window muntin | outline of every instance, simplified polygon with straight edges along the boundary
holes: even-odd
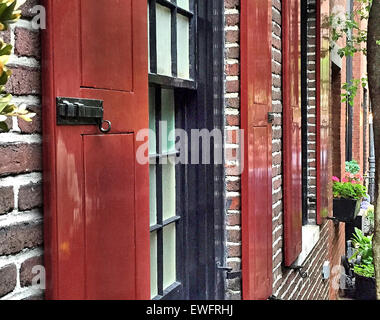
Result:
[[[177,87],[178,83],[177,79],[189,81],[189,83],[182,83],[181,86],[192,88],[191,84],[194,80],[195,52],[194,32],[195,28],[194,9],[194,1],[188,0],[150,0],[148,12],[149,30],[149,69],[152,76],[160,76],[169,77],[165,80],[170,86]],[[156,77],[150,77],[150,83],[161,80],[161,85],[163,80]]]
[[[151,298],[156,299],[164,298],[180,286],[179,271],[178,246],[183,236],[179,233],[178,224],[182,221],[176,203],[177,191],[176,185],[177,167],[174,161],[177,155],[174,141],[168,136],[175,130],[176,118],[176,109],[181,107],[176,104],[179,89],[188,89],[190,96],[195,93],[196,85],[195,76],[195,20],[194,9],[196,0],[148,0],[149,39],[149,100],[149,112],[150,116],[149,125],[151,132],[149,145],[150,163],[150,219],[151,241]]]
[[[176,202],[176,173],[175,158],[177,154],[175,148],[175,142],[170,139],[169,135],[171,131],[175,129],[175,110],[174,89],[161,88],[160,86],[152,86],[149,88],[150,104],[150,125],[151,133],[149,145],[150,163],[150,219],[151,241],[151,298],[160,298],[165,296],[165,290],[176,284],[177,280],[177,265],[176,261],[177,253],[176,247],[177,241],[177,230],[176,226],[180,219],[177,215]]]

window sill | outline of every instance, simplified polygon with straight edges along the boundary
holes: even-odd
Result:
[[[302,251],[293,265],[295,267],[301,267],[308,257],[309,255],[313,250],[319,240],[320,236],[320,227],[317,225],[306,225],[302,227]]]

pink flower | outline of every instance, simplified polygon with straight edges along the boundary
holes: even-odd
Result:
[[[335,176],[333,176],[332,179],[333,181],[338,182],[340,181],[339,178],[338,178]]]
[[[343,183],[347,183],[349,181],[345,178],[343,178],[342,181]]]

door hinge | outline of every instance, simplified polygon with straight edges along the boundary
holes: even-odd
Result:
[[[97,125],[102,133],[108,133],[111,129],[111,122],[107,120],[103,120],[104,109],[103,108],[103,100],[86,99],[76,98],[61,97],[57,97],[56,101],[57,115],[57,125]],[[106,123],[108,127],[102,127]]]

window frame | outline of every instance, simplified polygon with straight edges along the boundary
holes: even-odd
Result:
[[[177,265],[177,280],[183,282],[176,287],[164,291],[162,296],[157,296],[156,299],[177,299],[184,300],[195,299],[205,300],[209,299],[216,300],[224,299],[225,292],[226,272],[216,266],[225,264],[225,255],[224,212],[225,208],[224,187],[224,163],[215,165],[192,165],[178,164],[176,170],[176,210],[182,214],[183,218],[177,222]],[[149,85],[175,89],[175,116],[176,128],[181,128],[190,134],[191,129],[204,128],[209,130],[218,129],[224,134],[224,20],[224,5],[223,0],[213,0],[203,1],[194,0],[194,11],[196,15],[192,22],[194,38],[194,75],[192,79],[186,80],[149,73]]]
[[[177,6],[177,0],[168,1],[166,0],[148,0],[149,16],[149,44],[150,48],[149,71],[149,87],[155,89],[155,108],[156,150],[155,154],[149,154],[150,165],[155,158],[156,178],[156,212],[157,220],[155,225],[150,226],[150,234],[156,231],[157,237],[157,282],[158,286],[157,290],[158,294],[151,299],[155,300],[176,299],[181,297],[183,289],[184,258],[181,252],[183,251],[182,234],[184,229],[182,221],[183,216],[181,206],[179,204],[181,200],[177,188],[181,182],[181,174],[178,169],[178,165],[175,165],[176,195],[176,215],[163,221],[162,166],[159,161],[164,157],[169,158],[178,154],[176,151],[167,153],[163,153],[160,149],[160,143],[161,139],[160,135],[159,124],[161,120],[161,94],[163,89],[169,89],[174,91],[174,117],[175,128],[181,127],[176,115],[181,111],[178,111],[182,97],[196,95],[197,85],[196,77],[197,71],[197,54],[195,40],[196,40],[197,0],[189,0],[189,11]],[[157,72],[156,4],[161,5],[171,10],[171,40],[172,76],[162,75]],[[163,228],[174,223],[176,227],[176,281],[167,288],[163,289]],[[177,13],[189,18],[189,71],[190,79],[177,78]]]

